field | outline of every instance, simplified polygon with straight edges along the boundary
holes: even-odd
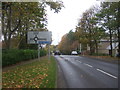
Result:
[[[18,66],[13,68],[6,71],[3,71],[2,74],[2,88],[55,88],[56,84],[56,62],[54,58],[54,57],[51,56],[51,60],[48,60],[48,57],[45,57],[39,60],[37,60],[33,62],[27,64],[21,65]]]

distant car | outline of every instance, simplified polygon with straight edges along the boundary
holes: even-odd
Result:
[[[71,55],[77,55],[78,54],[77,51],[73,51],[72,50]]]
[[[117,54],[116,57],[120,57],[120,54]]]
[[[61,53],[59,52],[55,52],[54,55],[61,55]]]

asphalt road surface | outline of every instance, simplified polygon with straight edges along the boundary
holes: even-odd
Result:
[[[58,65],[58,80],[57,80],[58,82],[57,87],[60,88],[118,88],[118,64],[115,64],[107,62],[102,61],[97,59],[90,58],[78,56],[68,55],[56,55],[55,57],[57,61]]]

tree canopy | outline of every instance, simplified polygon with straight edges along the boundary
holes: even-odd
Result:
[[[65,40],[67,41],[65,42],[71,42],[71,47],[75,42],[73,41],[77,40],[79,44],[82,44],[82,51],[87,50],[89,45],[89,52],[90,50],[89,54],[98,53],[98,48],[100,47],[100,43],[99,45],[101,39],[107,39],[109,38],[111,49],[110,55],[113,56],[113,51],[112,53],[113,48],[112,43],[114,42],[118,42],[118,53],[120,56],[120,23],[119,25],[120,19],[120,11],[119,13],[120,7],[120,2],[102,2],[100,6],[94,6],[90,8],[83,13],[81,17],[78,21],[78,25],[76,27],[76,31],[74,33],[69,32],[68,35],[66,35],[64,36],[59,44],[59,48],[60,46],[61,48],[66,45],[68,50],[72,50],[72,47],[68,48],[69,44],[68,43],[64,44]],[[73,34],[74,34],[74,36],[70,36]],[[76,39],[74,40],[75,37]],[[68,36],[68,40],[67,38]]]
[[[51,9],[55,11],[55,13],[57,13],[62,9],[63,5],[62,1],[58,1],[54,2],[2,2],[2,32],[4,39],[5,47],[9,49],[9,48],[13,48],[12,47],[11,41],[14,39],[17,40],[17,45],[15,45],[18,49],[19,47],[23,43],[25,44],[27,36],[27,32],[30,31],[36,30],[40,31],[44,31],[47,30],[47,18],[46,9],[44,9],[48,6],[46,5],[49,5]]]

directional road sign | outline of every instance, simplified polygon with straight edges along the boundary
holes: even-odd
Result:
[[[28,37],[27,38],[28,44],[50,44],[52,40],[52,33],[49,31],[29,31],[28,33]]]

